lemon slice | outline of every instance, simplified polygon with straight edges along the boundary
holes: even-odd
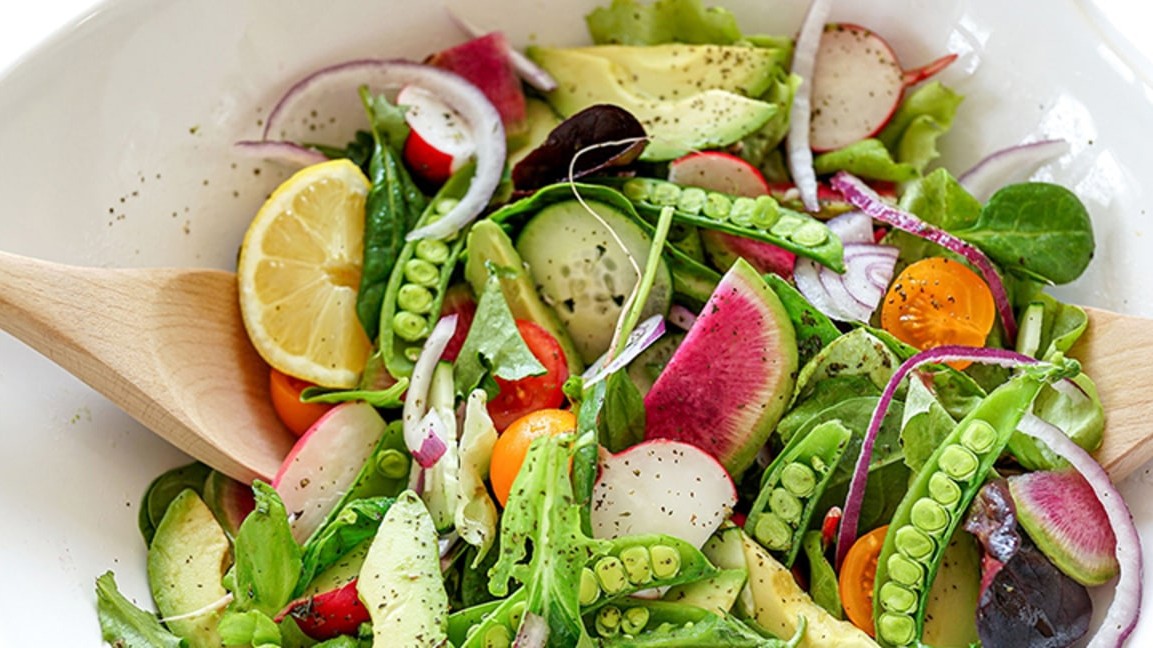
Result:
[[[358,167],[346,159],[315,164],[298,171],[275,190],[254,217],[243,240],[238,263],[239,300],[244,324],[256,350],[271,366],[286,374],[327,387],[340,388],[354,387],[373,347],[356,315],[356,297],[361,275],[365,200],[371,184]]]

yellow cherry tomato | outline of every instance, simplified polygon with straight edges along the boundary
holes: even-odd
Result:
[[[558,409],[541,409],[529,413],[513,421],[499,436],[494,446],[491,461],[489,475],[494,494],[502,506],[506,504],[514,481],[522,465],[533,440],[543,435],[556,435],[574,431],[576,427],[576,417],[571,411]]]
[[[874,584],[879,554],[883,546],[888,525],[873,530],[857,539],[846,555],[838,576],[838,585],[843,609],[850,622],[870,635],[875,636],[873,613]]]

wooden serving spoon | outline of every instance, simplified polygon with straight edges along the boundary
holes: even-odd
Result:
[[[102,269],[55,264],[0,252],[0,329],[6,330],[87,383],[144,425],[190,455],[239,480],[272,477],[294,440],[276,417],[268,396],[268,367],[250,345],[239,311],[235,275],[226,271],[197,269]],[[1089,308],[1090,328],[1071,352],[1095,381],[1107,415],[1105,443],[1096,455],[1115,481],[1127,475],[1153,457],[1153,321]]]

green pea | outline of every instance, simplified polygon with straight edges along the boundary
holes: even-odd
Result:
[[[439,269],[428,260],[414,258],[405,262],[403,269],[405,280],[413,284],[430,287],[435,286],[439,283],[440,275]],[[428,241],[428,239],[423,239],[421,243]]]
[[[907,645],[913,643],[916,633],[915,623],[912,617],[908,615],[885,612],[878,618],[877,629],[880,636],[885,642],[895,645]]]
[[[412,362],[416,362],[418,360],[422,350],[422,347],[418,346],[410,346],[403,349],[403,354],[405,358]]]
[[[652,189],[650,201],[657,206],[676,206],[680,198],[681,191],[680,187],[672,183],[663,182],[655,185]]]
[[[753,198],[745,197],[738,197],[732,201],[732,205],[728,217],[730,222],[739,225],[743,223],[751,223],[754,219],[754,213],[757,208],[756,202]]]
[[[813,494],[817,482],[817,478],[813,470],[803,463],[793,462],[783,468],[780,475],[781,484],[791,493],[799,498],[808,497]]]
[[[596,576],[590,568],[584,567],[581,572],[581,576],[578,597],[580,605],[585,606],[591,605],[599,599],[601,591]]]
[[[903,526],[897,530],[894,541],[897,549],[914,560],[923,560],[932,554],[936,547],[935,543],[927,534],[913,526]]]
[[[378,454],[376,460],[376,468],[378,473],[384,477],[390,479],[400,479],[406,476],[409,471],[409,460],[405,453],[395,449],[386,449]]]
[[[434,207],[436,214],[443,216],[452,211],[459,203],[459,199],[453,198],[441,198],[436,203]]]
[[[934,472],[930,477],[928,483],[928,491],[931,498],[946,507],[950,507],[959,502],[962,496],[962,492],[958,484],[952,480],[949,476],[942,472]]]
[[[441,240],[431,239],[422,239],[416,243],[414,250],[416,259],[421,260],[437,265],[444,264],[449,258],[451,254],[451,250],[447,243]]]
[[[402,310],[396,313],[392,319],[392,327],[396,336],[406,341],[413,342],[420,340],[426,332],[428,324],[426,319],[419,314]]]
[[[938,465],[942,471],[958,481],[967,481],[975,475],[980,465],[978,457],[970,450],[959,445],[951,445],[943,450],[939,456]]]
[[[616,635],[620,631],[621,615],[620,610],[614,606],[606,606],[598,610],[595,621],[595,627],[598,633],[603,637],[608,637]]]
[[[755,198],[756,205],[750,225],[763,230],[767,230],[775,224],[780,217],[780,210],[778,202],[770,196],[766,195]]]
[[[770,227],[770,232],[775,235],[784,238],[789,238],[806,222],[792,215],[789,216],[783,216],[775,223]]]
[[[707,196],[705,191],[697,187],[689,187],[683,189],[677,203],[677,210],[684,213],[695,215],[701,212],[706,202]]]
[[[512,628],[518,628],[520,625],[524,615],[527,605],[525,601],[521,600],[514,603],[511,607],[509,613],[509,623]]]
[[[635,546],[624,549],[619,556],[622,563],[629,582],[636,584],[643,584],[649,582],[652,578],[652,570],[649,558],[649,552],[643,547],[639,546]]]
[[[512,644],[512,633],[510,629],[502,625],[492,625],[485,633],[483,640],[483,644],[484,648],[509,648]]]
[[[623,633],[631,635],[636,635],[643,631],[650,618],[650,613],[648,609],[638,606],[626,610],[623,614],[620,626]]]
[[[681,565],[681,558],[679,552],[673,547],[658,544],[649,549],[654,576],[659,579],[666,579],[674,577],[679,572]]]
[[[645,202],[649,201],[652,186],[650,182],[644,180],[634,179],[627,180],[622,188],[622,192],[633,202]]]
[[[910,511],[910,519],[914,526],[930,534],[944,530],[950,524],[950,516],[947,510],[935,501],[927,497],[922,497],[913,504]]]
[[[790,548],[793,534],[792,528],[779,516],[773,513],[768,512],[758,516],[754,530],[754,536],[758,542],[770,550],[783,551]]]
[[[769,499],[770,510],[791,525],[795,525],[799,520],[803,510],[803,506],[800,500],[784,488],[775,488],[771,493]]]
[[[916,611],[918,600],[916,593],[902,585],[892,582],[886,582],[881,586],[879,597],[884,610],[901,614],[911,614]]]
[[[925,575],[923,566],[919,563],[901,554],[891,554],[888,559],[887,563],[888,575],[891,580],[897,583],[911,587],[919,587],[923,582]]]
[[[979,419],[972,419],[960,434],[960,442],[967,448],[977,454],[984,454],[990,451],[994,446],[998,437],[997,431],[989,422]]]
[[[829,230],[824,226],[816,222],[807,222],[795,230],[790,236],[792,240],[800,245],[808,247],[814,247],[825,242],[829,235]]]
[[[601,587],[604,592],[611,595],[619,593],[626,589],[628,583],[626,578],[624,566],[620,559],[613,556],[609,556],[598,560],[594,568],[594,572]]]
[[[702,211],[705,216],[715,220],[725,220],[729,215],[732,208],[732,200],[724,194],[712,192],[707,195],[706,201]]]
[[[435,301],[433,293],[427,288],[423,286],[415,284],[404,284],[399,290],[397,296],[397,303],[398,307],[406,311],[423,315],[429,313]]]

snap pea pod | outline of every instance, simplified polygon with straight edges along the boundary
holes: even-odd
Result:
[[[831,420],[814,427],[808,434],[795,435],[764,472],[759,493],[747,516],[745,531],[767,549],[786,567],[791,566],[802,544],[803,537],[817,504],[848,447],[853,432],[838,420]]]
[[[995,389],[947,435],[918,473],[892,518],[877,564],[874,612],[877,641],[884,646],[918,645],[923,632],[928,594],[943,557],[948,542],[996,460],[1005,448],[1024,413],[1028,411],[1046,380],[1035,373],[1025,372]]]
[[[392,269],[405,243],[404,239],[414,221],[425,208],[426,199],[390,147],[378,143],[369,165],[371,187],[366,197],[362,268],[357,297],[357,315],[369,338],[374,340],[379,332],[381,311]]]
[[[511,593],[508,597],[487,602],[452,613],[448,618],[447,636],[452,645],[463,648],[467,646],[471,647],[494,648],[510,646],[522,619],[526,605],[526,590],[522,587]]]
[[[444,240],[422,239],[406,242],[397,258],[390,275],[381,310],[378,351],[388,372],[396,379],[410,377],[416,359],[439,315],[444,296],[467,238],[463,232]],[[474,165],[470,163],[453,175],[424,210],[418,222],[418,227],[432,222],[449,212],[466,192],[471,182]]]
[[[598,637],[597,645],[604,647],[632,647],[659,646],[664,648],[708,646],[748,647],[767,648],[788,646],[787,642],[766,637],[735,618],[721,615],[690,605],[657,600],[628,599],[617,605],[607,606],[585,615],[584,621],[591,635]]]
[[[747,197],[736,196],[694,187],[685,187],[663,180],[648,178],[632,178],[625,180],[606,180],[612,186],[616,186],[633,204],[639,213],[647,218],[653,218],[663,207],[672,206],[676,208],[674,219],[678,222],[721,231],[769,243],[811,259],[838,272],[844,272],[842,241],[823,222],[807,214],[780,206],[771,196]]]

